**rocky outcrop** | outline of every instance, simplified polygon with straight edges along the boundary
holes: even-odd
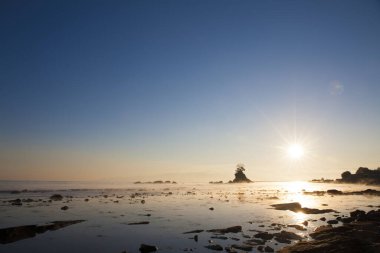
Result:
[[[350,171],[346,171],[341,174],[341,178],[339,179],[334,180],[326,179],[320,178],[322,179],[315,179],[311,180],[311,182],[316,183],[354,183],[361,184],[376,185],[380,185],[380,167],[376,169],[372,170],[365,167],[359,167],[357,171],[353,175]]]
[[[320,214],[333,212],[337,213],[338,212],[332,209],[318,209],[312,208],[302,207],[300,203],[296,202],[291,202],[293,203],[288,203],[276,204],[270,205],[273,207],[277,210],[289,210],[295,212],[301,212],[307,214]]]
[[[373,253],[380,252],[380,209],[376,211],[373,210],[366,213],[363,211],[359,210],[350,213],[351,222],[338,227],[324,226],[316,230],[316,232],[310,234],[310,237],[315,240],[310,241],[301,241],[294,245],[282,249],[277,252],[284,253],[316,253],[320,252],[329,253],[353,253],[362,252]]]
[[[85,220],[71,220],[69,221],[55,221],[49,224],[45,225],[30,225],[14,227],[0,229],[0,242],[1,244],[5,244],[14,242],[25,239],[30,238],[47,231],[52,231],[56,230],[75,224],[83,222]]]
[[[238,164],[235,173],[235,177],[233,181],[229,181],[229,183],[251,183],[252,181],[246,177],[246,175],[244,173],[245,170],[244,165],[240,164]]]
[[[221,229],[215,229],[207,230],[207,232],[218,233],[218,234],[233,233],[237,233],[242,232],[242,226],[232,226],[234,227],[230,227]]]
[[[351,172],[347,171],[346,171],[341,174],[341,179],[337,179],[337,182],[350,183],[357,183],[372,184],[376,184],[376,185],[380,184],[380,167],[376,169],[372,170],[369,169],[364,167],[359,167],[355,174],[351,174]]]

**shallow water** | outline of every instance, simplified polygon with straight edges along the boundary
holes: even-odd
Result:
[[[313,196],[303,194],[303,190],[309,191],[335,189],[346,191],[357,191],[372,188],[380,191],[380,187],[354,185],[299,182],[260,182],[249,184],[225,184],[221,185],[199,184],[157,184],[142,185],[106,183],[66,182],[35,182],[21,183],[0,182],[0,228],[37,224],[43,224],[58,220],[72,220],[83,219],[87,221],[57,230],[39,234],[34,237],[7,244],[0,244],[0,252],[116,252],[137,252],[141,243],[159,246],[158,252],[181,252],[186,249],[190,249],[194,252],[213,252],[203,246],[210,245],[208,241],[213,234],[208,232],[200,233],[198,242],[190,238],[195,234],[182,234],[189,230],[222,228],[239,225],[243,227],[243,233],[227,234],[228,240],[212,239],[215,243],[225,246],[233,244],[243,244],[244,236],[251,237],[258,232],[251,231],[255,230],[275,232],[270,224],[275,223],[286,224],[299,224],[308,219],[309,223],[305,231],[299,231],[293,228],[285,229],[301,235],[308,241],[307,235],[317,227],[326,223],[319,220],[319,218],[335,219],[335,213],[317,214],[306,214],[271,209],[271,204],[291,202],[300,202],[303,207],[323,209],[330,208],[339,211],[339,215],[346,215],[359,208],[366,211],[379,208],[369,206],[380,206],[380,197],[359,195],[339,196]],[[21,206],[13,206],[7,201],[15,198],[41,200],[37,202],[25,203]],[[63,201],[46,202],[53,193],[58,193],[72,198],[65,197]],[[267,245],[278,249],[286,245],[268,240]],[[128,225],[129,222],[149,221],[149,225]],[[7,190],[35,190],[13,195]],[[65,211],[59,209],[66,205],[70,208]],[[215,210],[208,210],[211,206]],[[88,197],[88,202],[84,201]]]

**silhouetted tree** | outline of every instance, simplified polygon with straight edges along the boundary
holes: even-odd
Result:
[[[350,171],[346,171],[342,173],[341,176],[343,180],[345,180],[349,179],[352,175]]]
[[[360,167],[360,169],[359,167],[356,173],[356,174],[360,174],[358,175],[363,174],[367,174],[370,170],[368,168],[364,167]]]
[[[235,173],[244,172],[245,170],[245,165],[241,163],[240,163],[238,164],[237,164]]]

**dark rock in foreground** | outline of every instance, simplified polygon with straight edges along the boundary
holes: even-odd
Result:
[[[63,198],[63,196],[59,194],[55,194],[51,196],[50,199],[50,200],[57,201],[61,201]]]
[[[146,225],[150,223],[149,221],[142,221],[140,222],[136,222],[128,223],[128,225]]]
[[[315,240],[311,241],[303,241],[291,246],[286,247],[277,252],[284,253],[317,253],[321,252],[326,253],[355,253],[359,252],[366,253],[375,253],[380,252],[380,209],[376,211],[371,211],[365,214],[361,211],[353,212],[351,213],[352,217],[355,221],[343,225],[339,227],[324,226],[316,230],[317,231],[309,235]]]
[[[0,229],[0,243],[3,244],[12,243],[21,240],[33,237],[39,234],[43,233],[47,231],[52,231],[60,229],[65,227],[71,225],[83,222],[84,220],[72,220],[70,221],[55,221],[49,224],[45,225],[31,225],[15,227]]]
[[[154,252],[158,250],[158,247],[150,245],[145,244],[141,244],[139,250],[141,253],[145,253]]]
[[[205,246],[205,248],[216,251],[223,251],[223,247],[221,245],[217,244],[211,244],[213,245],[209,245]]]
[[[320,214],[333,212],[337,213],[338,212],[332,209],[318,209],[302,207],[300,203],[296,202],[291,202],[293,203],[274,204],[270,206],[274,207],[277,210],[289,210],[295,212],[301,212],[307,214]]]
[[[232,247],[230,248],[232,248],[244,251],[252,251],[253,247],[249,245],[243,245],[245,244],[240,245],[234,244],[230,246]]]
[[[234,227],[230,227],[222,229],[215,229],[207,230],[207,232],[218,233],[218,234],[233,233],[237,233],[242,231],[242,226],[232,226]]]
[[[191,230],[193,231],[189,231],[182,233],[185,234],[198,233],[200,233],[204,231],[205,230]]]

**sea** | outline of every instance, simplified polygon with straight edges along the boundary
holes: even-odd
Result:
[[[83,222],[33,235],[13,242],[0,241],[0,253],[24,253],[36,252],[43,253],[108,252],[112,253],[139,252],[141,244],[156,246],[158,252],[215,252],[206,246],[217,244],[227,248],[233,245],[242,245],[256,234],[265,231],[272,233],[278,231],[280,227],[272,224],[281,224],[281,229],[293,232],[301,236],[306,240],[310,240],[309,234],[321,225],[326,225],[326,221],[346,216],[351,212],[358,209],[366,211],[380,208],[380,197],[368,195],[311,195],[304,192],[335,190],[346,192],[361,191],[368,189],[380,190],[379,186],[325,183],[315,183],[299,181],[289,182],[257,182],[245,184],[212,184],[206,183],[134,184],[130,182],[40,181],[0,181],[0,235],[6,228],[30,225],[46,225],[56,221],[83,220]],[[322,214],[307,214],[300,212],[277,210],[270,205],[291,202],[298,202],[304,207],[322,209],[332,209],[336,211]],[[206,230],[226,228],[233,226],[242,226],[242,232],[217,235]],[[277,250],[288,245],[274,240],[268,240],[265,245]],[[53,201],[49,199],[55,193],[63,196],[63,200]],[[20,199],[22,205],[13,205],[15,199]],[[300,225],[302,229],[297,229],[287,225]],[[197,233],[184,233],[194,230],[203,230]],[[257,253],[257,247],[253,247],[252,251]],[[340,222],[332,226],[341,226]],[[61,210],[65,205],[67,210]]]

